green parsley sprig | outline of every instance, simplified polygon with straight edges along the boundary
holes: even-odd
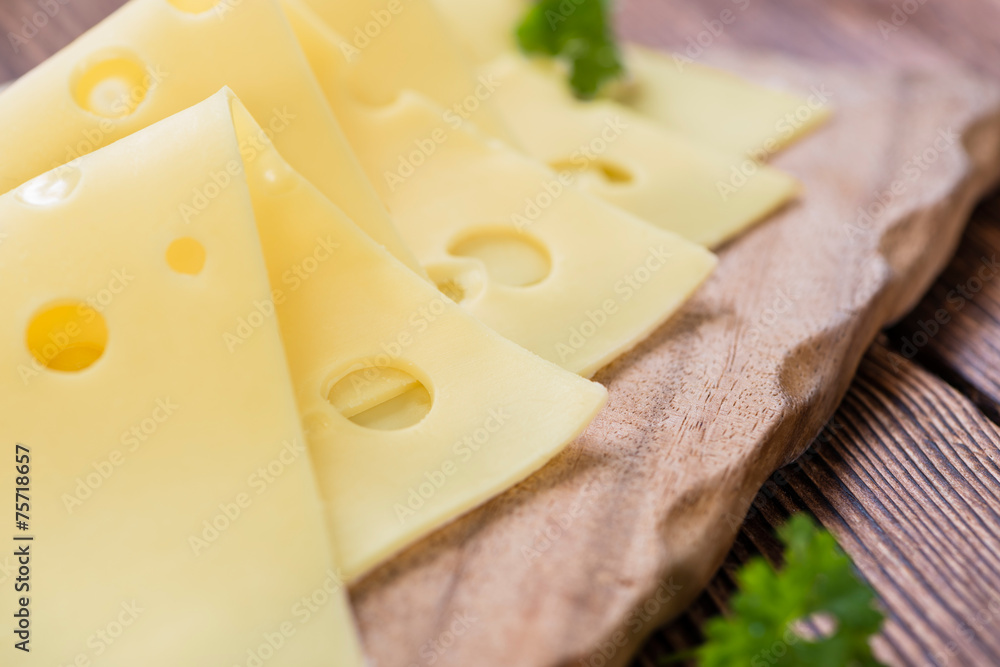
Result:
[[[739,664],[755,667],[875,667],[881,665],[872,654],[869,639],[880,631],[885,615],[876,607],[876,594],[856,576],[850,559],[842,552],[831,534],[818,528],[809,517],[799,514],[778,531],[785,548],[785,568],[778,573],[762,558],[754,559],[742,568],[737,577],[740,590],[731,600],[733,615],[713,619],[706,627],[707,642],[694,652],[701,667],[728,667]],[[831,633],[814,640],[802,637],[796,630],[796,622],[824,617],[836,626]]]
[[[625,70],[613,27],[611,0],[539,0],[527,13],[517,29],[518,44],[525,53],[544,55],[569,61],[571,69],[570,83],[578,99],[593,99],[606,83],[622,76]]]

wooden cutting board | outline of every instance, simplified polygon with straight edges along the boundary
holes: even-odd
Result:
[[[705,59],[757,80],[806,92],[817,86],[829,92],[838,114],[832,124],[774,162],[799,177],[807,187],[803,200],[722,251],[720,270],[679,317],[596,378],[610,389],[610,407],[569,451],[528,482],[413,548],[362,582],[353,593],[370,657],[381,667],[422,665],[550,667],[567,664],[624,664],[650,629],[680,612],[703,588],[724,557],[756,492],[774,470],[801,454],[834,411],[878,329],[909,311],[951,257],[973,205],[1000,176],[1000,98],[995,90],[959,69],[923,74],[899,70],[869,71],[742,53],[728,56],[716,47]]]

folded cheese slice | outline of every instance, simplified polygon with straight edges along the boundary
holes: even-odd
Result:
[[[0,124],[6,129],[0,136],[0,192],[8,190],[37,175],[112,142],[201,101],[228,85],[235,90],[289,161],[376,240],[413,269],[419,266],[403,245],[385,209],[358,165],[319,88],[276,0],[199,2],[192,0],[132,0],[113,15],[13,85],[0,100]],[[199,197],[187,214],[195,218],[204,200]],[[241,147],[248,155],[260,149],[255,144]]]
[[[488,134],[508,140],[512,139],[492,103],[493,84],[485,78],[477,78],[474,63],[470,62],[446,23],[428,0],[306,0],[306,4],[330,27],[346,38],[341,45],[344,58],[353,64],[347,83],[358,100],[376,108],[392,103],[402,90],[413,90],[426,96],[442,108],[442,117],[450,123],[461,124],[470,120]]]
[[[100,665],[110,667],[216,667],[220,665],[319,666],[364,664],[340,577],[334,560],[276,320],[251,315],[249,310],[272,299],[250,199],[240,168],[240,153],[226,105],[213,105],[152,127],[30,182],[0,198],[0,307],[6,315],[0,334],[2,416],[0,430],[8,461],[0,474],[0,493],[12,502],[22,488],[25,524],[10,549],[22,549],[25,588],[4,587],[0,610],[8,625],[25,608],[29,654],[5,646],[4,665]],[[211,201],[195,224],[186,224],[180,209],[211,182]],[[227,333],[249,320],[255,331],[236,354],[227,349]]]
[[[617,104],[606,100],[585,102],[573,98],[559,66],[510,54],[499,58],[483,68],[498,83],[494,98],[518,143],[528,154],[557,170],[576,175],[582,189],[658,226],[677,233],[690,240],[711,247],[718,246],[780,209],[798,194],[801,186],[794,178],[778,170],[761,165],[741,154],[721,152],[663,127]]]
[[[346,82],[352,66],[341,57],[342,39],[299,2],[289,0],[285,6],[313,67],[371,179],[378,180],[405,239],[443,291],[501,334],[563,367],[588,376],[643,339],[676,311],[711,272],[716,259],[708,252],[674,234],[660,230],[577,190],[566,178],[481,135],[442,122],[440,108],[416,92],[403,92],[395,104],[375,112],[357,101]]]
[[[285,162],[243,107],[226,91],[169,123],[180,133],[191,125],[206,133],[231,132],[234,122],[242,144],[256,136],[265,148],[247,162],[247,176],[274,293],[274,308],[283,333],[297,395],[338,555],[347,578],[353,580],[431,531],[528,477],[580,435],[605,402],[606,390],[538,358],[488,329],[372,242],[343,213]],[[254,336],[245,326],[231,331],[226,341],[237,356]],[[250,329],[254,312],[267,316],[270,307],[246,304]],[[218,108],[232,104],[234,120],[223,124]]]
[[[624,51],[629,82],[617,101],[664,127],[732,155],[746,155],[763,160],[793,143],[818,127],[829,118],[828,97],[823,91],[815,91],[806,98],[791,92],[755,85],[726,72],[699,64],[683,53],[669,54],[630,44]],[[530,3],[526,0],[433,0],[468,54],[481,65],[516,51],[515,28]]]

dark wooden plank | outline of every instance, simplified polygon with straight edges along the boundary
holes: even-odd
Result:
[[[829,427],[805,457],[774,476],[758,498],[736,545],[714,583],[685,616],[654,638],[638,665],[693,646],[699,639],[697,628],[705,618],[725,609],[735,569],[759,552],[776,562],[779,553],[772,531],[796,511],[810,511],[832,531],[882,598],[890,617],[877,646],[878,655],[892,664],[1000,665],[1000,431],[970,401],[935,376],[878,344],[865,360],[850,391]]]
[[[1000,419],[1000,330],[1000,199],[993,199],[980,207],[954,260],[918,308],[889,333],[893,344],[904,357],[913,359],[940,374],[973,398],[987,414]]]

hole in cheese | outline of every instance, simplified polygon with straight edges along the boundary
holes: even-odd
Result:
[[[626,185],[635,182],[635,177],[631,171],[619,164],[603,159],[589,160],[586,165],[579,164],[575,161],[557,161],[550,164],[551,168],[558,172],[567,172],[573,174],[589,174],[609,184],[616,185]]]
[[[358,425],[371,429],[388,431],[408,428],[421,422],[429,413],[432,406],[431,394],[425,385],[408,372],[396,368],[384,366],[370,366],[350,373],[335,382],[327,394],[327,399],[342,415]]]
[[[67,200],[75,190],[83,176],[80,169],[72,165],[65,165],[55,170],[37,177],[18,188],[16,195],[17,199],[26,204],[42,207],[55,205]]]
[[[221,4],[224,0],[168,0],[169,4],[183,12],[193,14],[198,14],[206,12]]]
[[[499,284],[514,287],[528,287],[542,282],[551,273],[552,263],[549,253],[542,243],[529,235],[504,228],[481,228],[465,235],[449,247],[449,253],[455,256],[479,260],[483,264],[490,279]]]
[[[206,250],[200,242],[191,238],[181,238],[172,242],[167,250],[166,259],[170,268],[179,273],[187,275],[198,275],[204,267],[206,260]]]
[[[43,366],[52,370],[64,372],[78,372],[90,367],[102,357],[107,346],[108,336],[106,321],[101,314],[83,302],[61,301],[49,305],[35,315],[27,328],[26,344],[33,357]]]
[[[455,303],[460,303],[475,300],[481,295],[486,287],[487,274],[483,263],[473,258],[457,258],[453,257],[441,262],[429,264],[425,266],[428,275],[442,294]]]
[[[440,292],[457,304],[462,302],[466,297],[466,289],[456,278],[446,278],[436,283]]]
[[[147,71],[145,64],[135,55],[123,50],[117,50],[97,56],[78,70],[73,83],[73,95],[76,102],[81,108],[96,115],[108,118],[123,118],[132,114],[146,98],[152,84],[152,78]]]

